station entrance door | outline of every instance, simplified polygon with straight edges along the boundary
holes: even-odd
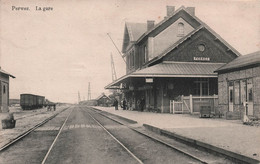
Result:
[[[1,84],[1,96],[2,98],[1,102],[2,100],[1,105],[1,112],[8,112],[8,84],[2,81]]]

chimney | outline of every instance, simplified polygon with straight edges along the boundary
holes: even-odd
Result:
[[[166,6],[167,12],[167,17],[171,16],[174,12],[175,10],[175,6]]]
[[[154,26],[155,21],[153,20],[147,20],[147,31],[151,30]]]
[[[195,16],[195,7],[186,7],[186,11],[193,16]]]

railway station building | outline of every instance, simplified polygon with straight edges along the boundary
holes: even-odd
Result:
[[[9,77],[15,78],[14,76],[5,71],[1,69],[1,66],[0,68],[0,113],[4,113],[9,112],[8,105],[9,107]]]
[[[260,51],[249,54],[241,56],[237,58],[229,63],[216,70],[217,74],[218,73],[219,107],[223,112],[229,112],[231,117],[238,118],[236,119],[242,118],[245,111],[245,106],[247,102],[248,106],[248,115],[259,118],[260,116]]]
[[[195,7],[181,7],[175,11],[175,6],[167,6],[166,11],[167,15],[162,21],[156,24],[153,20],[149,20],[145,23],[136,23],[126,22],[125,25],[122,50],[123,56],[126,60],[126,74],[115,81],[107,85],[105,89],[121,88],[129,104],[130,108],[138,110],[141,98],[145,100],[145,108],[148,110],[155,110],[164,113],[173,112],[171,105],[171,101],[176,102],[181,101],[182,105],[180,107],[173,105],[174,111],[179,107],[184,114],[184,108],[188,114],[199,110],[199,104],[209,97],[216,97],[218,93],[218,78],[215,70],[241,55],[238,52],[207,25],[195,16]],[[185,97],[190,99],[184,102]],[[196,101],[199,103],[194,103]]]

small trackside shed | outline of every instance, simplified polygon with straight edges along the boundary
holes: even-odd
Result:
[[[259,118],[260,116],[260,51],[249,54],[241,56],[228,63],[215,71],[218,73],[218,82],[219,104],[219,108],[224,112],[233,113],[239,117],[242,118],[245,108],[243,104],[246,102],[248,103],[248,115],[253,116]]]
[[[1,66],[0,69],[0,113],[10,112],[9,111],[8,107],[9,105],[9,77],[15,78],[14,76],[1,69]]]
[[[95,100],[97,101],[97,105],[100,106],[107,106],[111,105],[111,99],[103,93]]]

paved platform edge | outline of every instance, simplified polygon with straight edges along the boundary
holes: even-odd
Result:
[[[105,113],[111,115],[112,115],[121,119],[132,124],[136,124],[137,122],[137,121],[126,118],[121,116],[110,113],[96,108],[92,107],[91,108],[100,112]]]
[[[183,136],[177,134],[173,132],[172,132],[162,129],[146,124],[143,124],[143,126],[149,130],[161,135],[180,140],[190,144],[196,146],[221,154],[235,159],[241,161],[248,163],[255,163],[259,164],[260,162],[259,160],[243,155],[237,153],[224,149],[220,148],[210,144],[193,139]]]
[[[62,112],[69,108],[70,107],[67,107],[63,109],[59,112],[54,114],[48,118],[47,118],[41,122],[32,127],[28,129],[27,129],[14,137],[8,141],[3,143],[0,147],[0,152],[6,148],[7,148],[9,144],[16,140],[20,137],[26,134],[26,133],[30,133],[31,129],[32,131],[33,129],[38,127],[52,119]]]

